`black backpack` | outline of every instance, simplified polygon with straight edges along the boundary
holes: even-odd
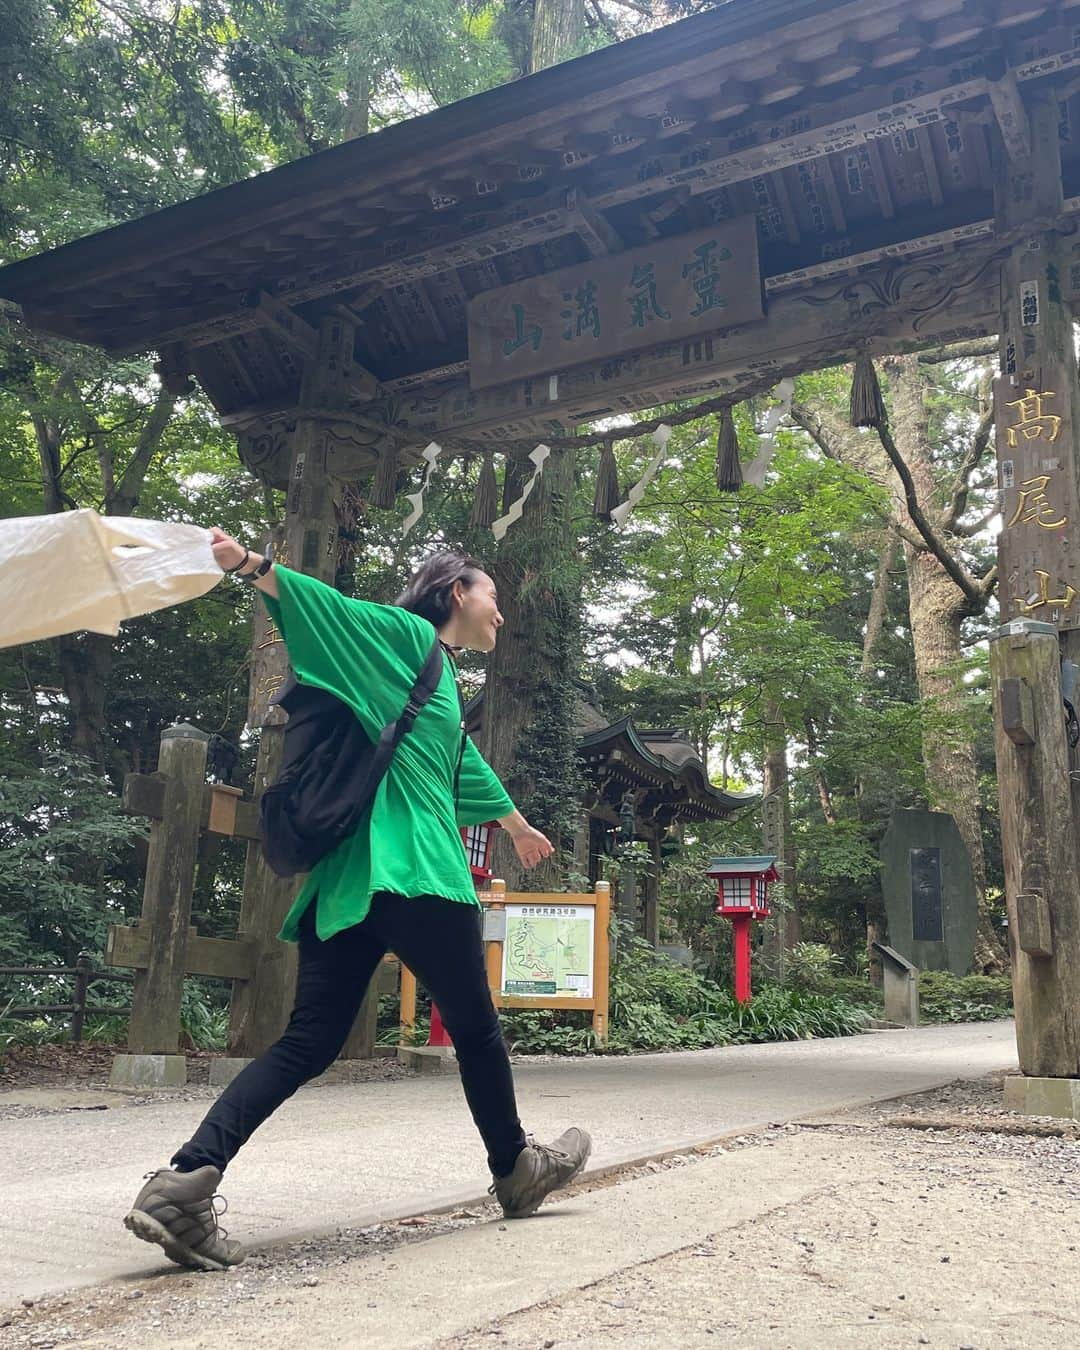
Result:
[[[354,831],[362,814],[371,803],[396,749],[439,683],[443,667],[442,647],[437,636],[400,717],[383,728],[377,741],[372,742],[349,707],[329,692],[290,680],[272,700],[290,715],[285,729],[283,761],[276,781],[266,789],[261,800],[262,850],[268,864],[282,878],[306,872]]]

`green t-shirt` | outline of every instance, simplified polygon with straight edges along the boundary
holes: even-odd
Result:
[[[471,740],[466,741],[455,810],[454,779],[461,742],[460,708],[453,670],[447,659],[439,685],[396,752],[372,803],[354,833],[312,869],[283,925],[280,937],[295,942],[301,915],[317,895],[316,931],[322,940],[366,918],[373,893],[387,891],[408,897],[434,895],[477,906],[475,888],[458,827],[504,817],[515,809],[508,795]],[[280,598],[263,597],[283,636],[297,680],[329,691],[350,706],[370,738],[400,715],[436,636],[429,621],[404,609],[347,598],[323,582],[279,565],[275,568]]]

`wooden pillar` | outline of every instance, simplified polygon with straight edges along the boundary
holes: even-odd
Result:
[[[284,1031],[291,1009],[296,978],[297,955],[295,945],[279,941],[277,934],[298,890],[297,878],[279,878],[267,865],[259,841],[252,841],[247,846],[238,936],[252,943],[253,963],[250,978],[234,982],[230,1008],[229,1053],[237,1057],[253,1057],[265,1052]],[[276,776],[283,747],[282,729],[287,716],[277,708],[270,710],[262,730],[252,795],[257,799]]]
[[[661,865],[661,847],[662,829],[656,826],[650,835],[651,863],[646,883],[645,904],[645,921],[644,934],[647,941],[656,949],[659,945],[659,892]]]
[[[765,927],[762,955],[769,974],[781,982],[785,981],[786,955],[789,945],[789,902],[791,871],[787,864],[789,825],[789,790],[786,730],[782,709],[775,700],[769,698],[764,711],[765,728],[764,795],[762,806],[762,837],[765,854],[776,856],[780,882],[773,885],[771,892],[774,898],[772,922]]]
[[[1025,1074],[1049,1077],[1080,1076],[1080,889],[1077,882],[1077,834],[1073,817],[1061,693],[1059,636],[1054,625],[1020,619],[1003,627],[991,642],[991,672],[995,695],[995,741],[1001,799],[1001,828],[1009,923],[1019,1064]]]
[[[1061,658],[1075,659],[1080,639],[1080,566],[1076,558],[1080,469],[1075,440],[1080,426],[1080,396],[1070,314],[1061,290],[1074,256],[1056,228],[1063,216],[1058,104],[1052,90],[1037,89],[1010,111],[1009,136],[996,139],[997,230],[1018,234],[1002,269],[1001,374],[995,389],[997,450],[1003,526],[999,542],[999,590],[1003,625],[991,646],[997,764],[1020,1066],[1025,1074],[1051,1077],[1080,1076],[1080,832],[1077,825],[1077,784],[1071,780],[1061,684]]]
[[[162,732],[158,771],[165,783],[162,817],[151,825],[140,925],[150,934],[147,966],[136,970],[127,1044],[132,1054],[176,1054],[179,1045],[180,1013],[205,778],[208,736],[191,725],[179,723]]]
[[[337,567],[338,537],[334,485],[328,468],[331,445],[345,418],[354,371],[355,322],[342,312],[325,315],[320,323],[317,356],[305,363],[296,420],[288,431],[290,466],[283,525],[274,540],[276,557],[286,565],[333,584]],[[268,867],[257,844],[248,846],[239,934],[255,944],[254,978],[235,986],[230,1021],[230,1050],[237,1057],[261,1054],[285,1030],[295,987],[296,953],[293,945],[279,942],[276,934],[298,891],[298,879],[279,879]],[[255,788],[257,797],[276,776],[281,761],[286,715],[268,702],[289,675],[283,638],[260,601],[256,601],[248,721],[261,729]]]

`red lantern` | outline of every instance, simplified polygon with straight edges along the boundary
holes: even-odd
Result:
[[[490,864],[491,850],[495,831],[501,828],[497,821],[493,821],[461,828],[461,835],[475,883],[490,879],[492,874]]]
[[[491,879],[490,856],[495,830],[501,828],[497,821],[492,821],[481,824],[464,827],[460,831],[475,885],[479,889],[480,882]],[[443,1023],[437,1006],[433,1001],[428,1046],[452,1047],[452,1041]]]
[[[730,919],[733,925],[735,994],[737,1002],[746,1003],[751,999],[750,944],[750,925],[753,920],[769,918],[768,883],[779,880],[775,856],[715,858],[705,873],[717,881],[717,900],[713,910],[718,916]]]

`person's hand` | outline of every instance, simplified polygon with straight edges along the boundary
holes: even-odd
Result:
[[[530,826],[526,825],[524,829],[513,836],[514,847],[519,859],[528,870],[532,868],[554,853],[554,846],[544,834]]]
[[[216,561],[225,570],[235,567],[243,561],[246,551],[244,547],[218,527],[212,527],[211,532],[212,551]]]

